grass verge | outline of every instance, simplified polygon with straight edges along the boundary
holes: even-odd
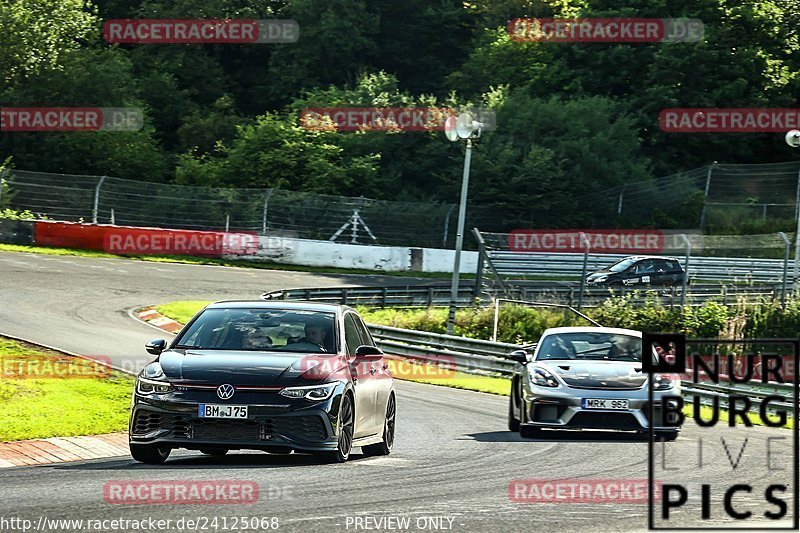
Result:
[[[444,279],[451,279],[451,274],[438,272],[434,273],[413,271],[388,272],[363,269],[355,269],[293,265],[263,261],[234,260],[188,256],[162,255],[118,255],[92,250],[7,244],[0,244],[0,251],[36,253],[45,255],[89,257],[94,258],[110,258],[139,260],[152,262],[206,265],[274,270],[305,272],[330,274],[381,275],[396,277],[404,277]],[[461,274],[462,279],[474,279],[474,274]]]
[[[80,436],[123,431],[127,429],[134,378],[88,361],[6,338],[0,336],[0,367],[2,371],[0,382],[0,441],[11,441],[60,436]]]

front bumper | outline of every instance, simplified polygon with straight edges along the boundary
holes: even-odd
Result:
[[[140,444],[157,444],[170,447],[192,449],[211,448],[268,450],[279,448],[289,448],[305,451],[333,451],[337,448],[336,418],[328,413],[338,413],[338,399],[336,395],[323,402],[296,401],[273,395],[275,401],[260,403],[248,403],[248,419],[222,419],[198,417],[198,404],[203,403],[221,403],[210,401],[171,401],[136,395],[129,425],[129,442]]]
[[[633,390],[618,390],[580,389],[562,386],[556,389],[547,390],[543,387],[531,386],[526,392],[522,406],[525,412],[523,425],[542,428],[617,430],[628,431],[646,431],[649,427],[649,413],[647,392],[645,388]],[[627,399],[629,403],[629,410],[613,410],[587,409],[581,406],[583,398]],[[655,421],[654,429],[658,431],[679,431],[679,427],[662,425],[662,403],[664,397],[676,394],[675,389],[654,394],[653,413]]]

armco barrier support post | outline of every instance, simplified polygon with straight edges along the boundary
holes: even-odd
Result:
[[[685,260],[684,273],[684,277],[682,286],[681,301],[680,305],[682,310],[684,308],[686,299],[686,294],[688,285],[689,275],[689,268],[691,252],[691,242],[685,234],[681,234],[681,237],[685,244],[686,248]],[[710,170],[709,173],[710,176]]]
[[[98,224],[99,195],[101,187],[107,176],[101,176],[95,188],[92,219],[94,224]]]
[[[781,294],[781,305],[782,309],[785,309],[786,303],[786,297],[788,277],[788,264],[790,252],[791,242],[787,237],[784,232],[778,232],[778,236],[783,240],[785,245],[785,249],[783,271],[783,276]]]

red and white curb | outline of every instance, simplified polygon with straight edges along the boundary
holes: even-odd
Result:
[[[171,319],[160,314],[152,306],[134,311],[134,316],[139,319],[155,327],[171,333],[177,333],[183,326],[183,325]]]
[[[129,456],[128,439],[127,433],[112,433],[92,436],[57,437],[0,443],[0,468],[6,468],[20,466],[31,466],[94,459]]]

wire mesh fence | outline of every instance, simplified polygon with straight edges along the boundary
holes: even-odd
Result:
[[[770,164],[715,164],[655,179],[625,184],[600,191],[587,193],[577,198],[574,203],[585,207],[591,214],[591,223],[588,227],[638,227],[645,221],[657,221],[661,227],[697,228],[712,233],[735,229],[745,233],[766,233],[772,231],[793,231],[798,219],[798,207],[800,199],[800,161]]]
[[[239,231],[364,244],[452,248],[455,238],[458,209],[454,204],[427,202],[403,202],[272,189],[216,188],[146,182],[99,176],[58,174],[13,170],[0,177],[0,205],[42,214],[54,219],[127,225]],[[582,221],[572,227],[597,228],[634,228],[646,225],[718,233],[728,232],[762,234],[794,231],[800,217],[800,161],[774,164],[746,165],[714,164],[665,177],[633,183],[571,197],[566,205],[554,199],[552,213],[538,223],[539,227],[551,227],[551,221],[569,213],[565,220]],[[478,227],[485,231],[506,232],[515,229],[498,207],[471,204],[467,211],[466,228]],[[713,256],[713,247],[706,241],[703,248]],[[751,248],[768,249],[758,243]],[[475,245],[467,239],[467,247]]]
[[[54,174],[14,170],[6,174],[2,204],[14,209],[26,210],[55,219],[124,225],[246,232],[351,243],[402,246],[452,247],[454,241],[457,216],[457,207],[449,204],[402,202],[337,196],[277,189],[211,188],[144,182],[100,176]],[[491,208],[469,207],[467,223],[493,226],[495,222]]]

